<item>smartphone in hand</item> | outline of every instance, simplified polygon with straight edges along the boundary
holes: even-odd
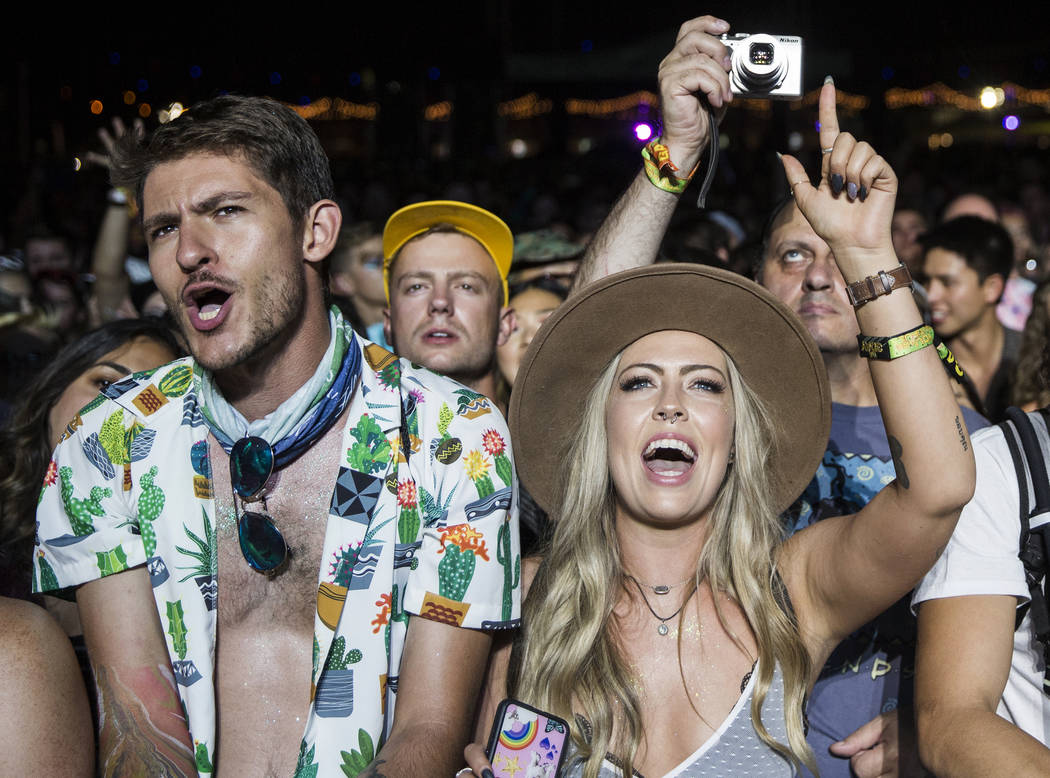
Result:
[[[505,699],[499,705],[486,751],[496,778],[557,778],[562,762],[565,746],[569,737],[569,728],[565,721],[551,714],[545,713],[514,699]]]

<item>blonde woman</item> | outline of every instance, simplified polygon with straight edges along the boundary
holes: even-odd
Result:
[[[845,280],[858,285],[857,315],[869,354],[893,355],[893,359],[872,359],[871,365],[898,477],[856,515],[827,519],[783,541],[776,517],[809,481],[825,446],[830,416],[827,380],[820,355],[802,322],[771,294],[737,275],[697,266],[663,265],[611,275],[570,298],[537,333],[519,371],[509,414],[519,475],[557,527],[545,556],[524,568],[529,587],[520,637],[494,654],[477,737],[486,737],[497,701],[508,695],[568,720],[572,736],[563,776],[790,775],[802,764],[815,768],[804,734],[804,699],[834,645],[907,592],[931,566],[974,488],[974,463],[959,410],[914,301],[899,278],[890,235],[897,180],[890,166],[869,146],[838,130],[833,84],[824,85],[820,103],[822,167],[818,186],[811,185],[800,162],[785,155],[782,165],[800,210],[832,249]],[[477,743],[465,755],[479,777],[491,768]],[[807,247],[798,246],[798,262],[806,261]]]

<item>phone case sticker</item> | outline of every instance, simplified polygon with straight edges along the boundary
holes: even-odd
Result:
[[[507,704],[491,762],[496,776],[500,778],[552,778],[556,776],[567,734],[563,722],[516,704]]]

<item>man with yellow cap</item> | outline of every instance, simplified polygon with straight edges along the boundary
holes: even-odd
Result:
[[[388,304],[383,320],[386,338],[397,353],[411,361],[448,376],[488,397],[495,397],[498,377],[495,348],[505,342],[515,327],[514,311],[508,306],[507,277],[513,254],[513,236],[505,223],[489,211],[467,203],[452,201],[428,201],[407,206],[392,214],[383,233],[384,275]]]

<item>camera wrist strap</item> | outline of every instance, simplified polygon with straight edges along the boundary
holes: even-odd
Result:
[[[705,208],[706,197],[712,184],[718,161],[719,145],[718,123],[714,114],[710,107],[705,105],[709,119],[709,141],[707,167],[699,193],[697,203],[697,208]]]

